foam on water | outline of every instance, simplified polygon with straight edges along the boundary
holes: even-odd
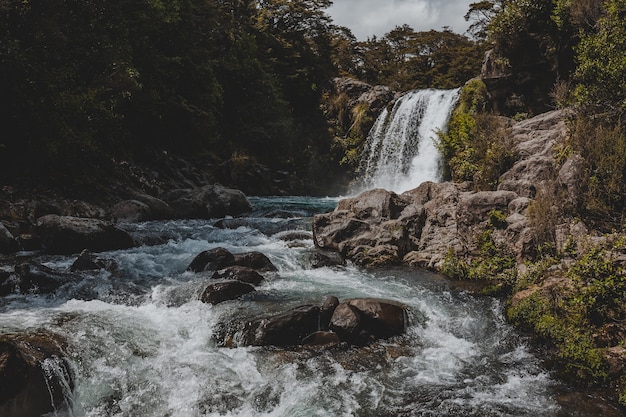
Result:
[[[222,229],[197,221],[136,224],[133,229],[145,236],[156,233],[174,237],[161,244],[98,254],[115,260],[120,271],[87,273],[80,280],[57,292],[54,296],[15,295],[5,300],[0,313],[0,332],[48,330],[68,338],[70,358],[77,375],[73,415],[94,417],[125,416],[141,417],[260,416],[453,416],[557,416],[559,405],[553,400],[556,384],[542,368],[521,337],[504,322],[499,301],[489,298],[476,298],[454,289],[438,275],[416,270],[364,271],[351,266],[315,269],[307,268],[306,258],[314,249],[310,239],[294,245],[250,227]],[[407,304],[412,324],[404,337],[363,348],[339,348],[326,351],[248,347],[221,348],[213,338],[221,323],[235,322],[283,311],[305,303],[321,304],[327,296],[389,298]],[[253,297],[212,306],[197,301],[211,274],[186,272],[186,267],[197,253],[220,245],[236,253],[255,250],[265,253],[280,271],[268,274]],[[41,258],[50,267],[63,269],[72,264],[73,258]],[[329,205],[310,198],[300,211],[294,198],[288,203],[301,212]],[[270,209],[275,201],[257,200]],[[261,224],[264,219],[254,219],[251,224]]]

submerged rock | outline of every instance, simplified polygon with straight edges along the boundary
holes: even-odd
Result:
[[[5,334],[0,336],[0,416],[23,417],[40,416],[49,413],[57,414],[71,409],[72,403],[72,393],[74,386],[74,376],[65,354],[66,343],[60,337],[49,334],[35,334],[25,335]]]
[[[7,273],[3,282],[0,283],[1,288],[0,293],[6,295],[13,292],[41,294],[46,294],[54,292],[63,285],[75,279],[74,275],[57,271],[36,262],[31,261],[16,265],[13,273]]]
[[[68,254],[77,253],[85,249],[97,252],[130,248],[134,246],[133,238],[126,232],[116,227],[112,223],[97,219],[52,215],[46,215],[37,220],[37,230],[47,251],[56,254]]]

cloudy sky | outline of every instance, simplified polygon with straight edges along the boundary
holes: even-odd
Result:
[[[375,35],[380,37],[391,30],[396,26],[406,24],[410,25],[415,31],[442,30],[446,25],[455,32],[462,34],[467,30],[468,24],[463,18],[469,8],[469,4],[478,0],[334,0],[333,6],[326,11],[332,17],[335,24],[348,27],[359,40],[364,40],[369,36]]]

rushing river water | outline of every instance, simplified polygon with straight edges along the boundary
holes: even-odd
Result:
[[[366,271],[351,266],[311,269],[309,256],[314,250],[310,232],[310,215],[334,209],[337,200],[308,198],[252,198],[256,210],[249,218],[227,221],[228,228],[214,227],[215,221],[183,221],[151,222],[125,226],[143,245],[133,249],[99,254],[116,261],[119,271],[83,274],[80,279],[59,289],[53,296],[15,295],[0,299],[0,332],[48,330],[66,337],[70,345],[70,358],[77,377],[72,410],[62,416],[194,417],[199,416],[534,416],[620,416],[619,410],[592,394],[572,391],[551,377],[524,338],[504,321],[500,300],[473,296],[439,275],[420,270],[399,269]],[[337,347],[328,350],[249,347],[219,347],[214,337],[221,324],[279,312],[307,303],[321,304],[329,294],[340,298],[373,297],[397,300],[409,306],[411,322],[407,335],[362,348]],[[243,300],[211,306],[198,300],[210,276],[184,271],[197,253],[220,245],[236,254],[254,250],[265,253],[280,271],[268,274],[256,293]],[[52,268],[65,271],[76,258],[29,255]]]

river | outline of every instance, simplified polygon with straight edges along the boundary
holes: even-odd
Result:
[[[51,331],[69,340],[71,363],[76,375],[76,387],[72,395],[73,410],[56,413],[60,416],[194,417],[199,416],[529,416],[620,416],[620,412],[596,394],[575,391],[554,379],[541,363],[528,340],[505,322],[498,298],[472,296],[463,286],[428,271],[403,268],[369,271],[350,266],[312,269],[309,258],[314,249],[310,233],[311,215],[334,209],[337,199],[275,197],[250,199],[256,209],[250,217],[226,221],[230,228],[214,227],[215,221],[188,220],[139,223],[124,225],[142,245],[132,249],[99,254],[116,262],[119,270],[84,273],[52,295],[12,295],[0,300],[0,332]],[[406,335],[362,348],[341,346],[326,350],[255,347],[221,347],[215,336],[224,324],[279,312],[307,303],[321,304],[329,294],[340,298],[373,297],[396,300],[409,307],[411,324]],[[269,274],[253,296],[212,306],[199,301],[199,295],[208,283],[209,275],[186,272],[186,267],[198,252],[220,246],[234,253],[259,251],[267,255],[279,270]],[[57,270],[67,270],[76,257],[22,254]]]

